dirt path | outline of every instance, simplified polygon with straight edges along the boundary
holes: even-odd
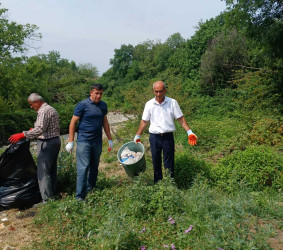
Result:
[[[0,212],[0,221],[1,219],[0,228],[0,248],[7,249],[20,249],[24,247],[28,247],[31,246],[31,243],[40,240],[40,232],[38,228],[33,224],[33,219],[36,214],[36,209],[31,208],[26,210],[11,209]]]
[[[34,224],[33,220],[37,212],[37,208],[31,208],[26,210],[12,209],[0,211],[0,249],[6,250],[11,249],[20,249],[24,248],[29,249],[34,242],[39,242],[41,237],[41,233],[40,229]],[[111,112],[108,114],[108,118],[111,128],[111,132],[115,133],[119,126],[120,126],[126,121],[130,119],[134,119],[136,117],[129,115],[124,115],[118,112]],[[101,171],[110,172],[105,170],[109,164],[101,161],[100,168]],[[112,172],[107,174],[113,174],[120,175],[124,174],[122,168],[117,168],[115,173]],[[63,137],[67,142],[68,138],[68,135],[64,135]],[[34,151],[33,147],[31,150]]]

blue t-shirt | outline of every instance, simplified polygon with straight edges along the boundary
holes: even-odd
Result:
[[[86,141],[89,142],[102,143],[102,130],[104,119],[104,117],[107,113],[107,106],[105,102],[101,101],[97,103],[95,103],[89,98],[86,99],[78,103],[74,111],[74,115],[80,117],[79,121],[78,132],[78,136],[77,141],[82,142]]]

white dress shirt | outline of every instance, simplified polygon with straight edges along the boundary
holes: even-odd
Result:
[[[175,129],[174,120],[179,118],[183,116],[183,114],[176,100],[165,96],[165,100],[160,105],[154,98],[148,101],[145,106],[142,117],[142,120],[146,121],[150,121],[149,132],[155,134],[166,133],[175,131]]]

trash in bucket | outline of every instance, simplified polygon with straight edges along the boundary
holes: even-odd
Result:
[[[142,158],[143,154],[142,152],[137,152],[129,150],[128,146],[127,148],[126,146],[121,153],[121,162],[128,164],[132,164],[137,162],[138,161]]]
[[[133,141],[125,144],[118,150],[117,157],[119,161],[122,165],[125,171],[129,177],[133,178],[139,174],[140,172],[144,172],[146,169],[146,165],[144,153],[144,147],[142,143],[137,144]]]

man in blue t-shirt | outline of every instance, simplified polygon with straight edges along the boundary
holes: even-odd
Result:
[[[79,121],[77,136],[77,148],[76,152],[77,164],[77,179],[76,198],[81,201],[85,199],[87,193],[95,187],[98,173],[98,169],[102,147],[102,126],[108,138],[108,151],[110,151],[113,146],[109,123],[107,117],[107,104],[101,100],[103,92],[103,88],[101,84],[95,84],[91,86],[90,97],[78,103],[74,111],[74,114],[71,120],[69,128],[69,141],[66,147],[67,152],[71,152],[74,146],[74,136],[77,122]]]

